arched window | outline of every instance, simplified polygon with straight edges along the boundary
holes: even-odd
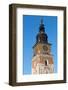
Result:
[[[45,60],[45,66],[49,65],[48,64],[48,60]]]

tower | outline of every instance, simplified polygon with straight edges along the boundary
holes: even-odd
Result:
[[[43,19],[41,19],[40,28],[39,26],[39,31],[36,37],[36,43],[33,47],[33,52],[32,65],[32,74],[41,74],[54,73],[54,66],[53,55],[51,53],[51,45],[48,41],[48,37],[45,31],[45,28],[43,23]]]

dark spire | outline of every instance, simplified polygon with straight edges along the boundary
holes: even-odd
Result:
[[[36,43],[48,43],[48,37],[46,33],[45,34],[45,29],[43,21],[43,19],[41,19],[40,27],[39,28],[39,32],[36,37]]]
[[[39,26],[39,31],[40,33],[44,33],[45,31],[44,24],[43,23],[43,19],[41,19],[40,28]]]
[[[43,24],[43,17],[41,20],[41,24]]]

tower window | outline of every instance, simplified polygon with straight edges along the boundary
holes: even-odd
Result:
[[[45,66],[49,65],[48,64],[47,60],[45,60]]]

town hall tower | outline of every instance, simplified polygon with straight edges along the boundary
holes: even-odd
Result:
[[[48,42],[48,36],[45,31],[44,22],[43,24],[43,19],[41,19],[41,22],[39,27],[39,31],[36,37],[36,43],[33,47],[33,51],[32,64],[32,74],[43,74],[54,73],[54,64],[53,55],[51,53],[51,43]]]

